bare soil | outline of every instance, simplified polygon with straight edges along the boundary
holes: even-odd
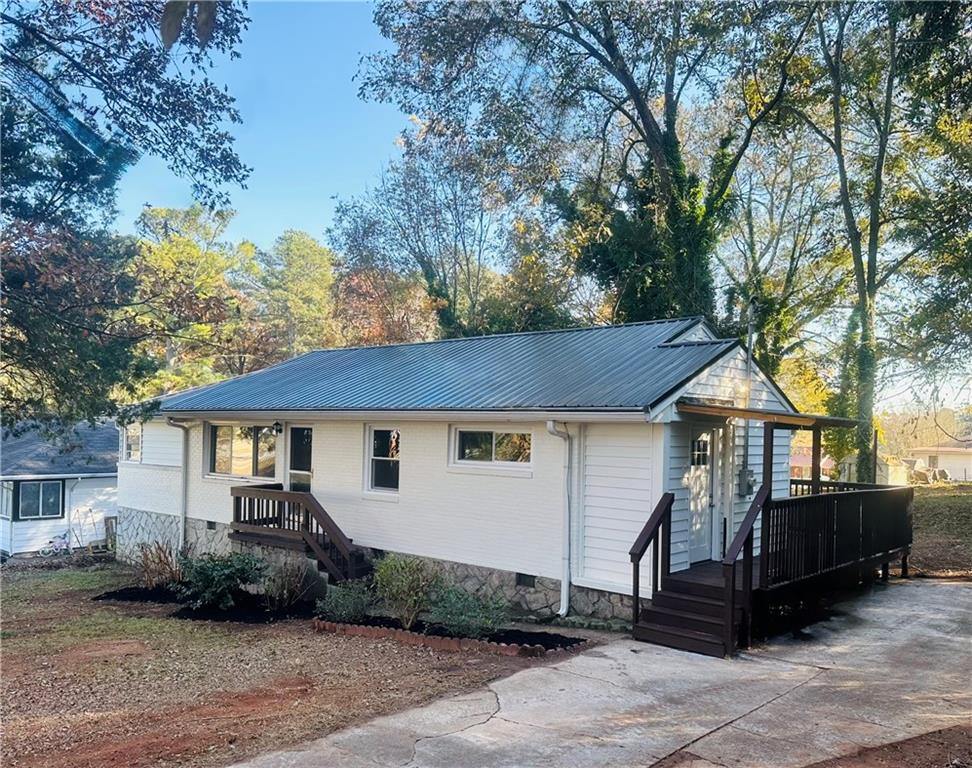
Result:
[[[817,763],[807,768],[901,768],[905,766],[909,768],[972,768],[972,725],[949,728],[875,748],[863,749],[856,754]]]
[[[132,574],[122,567],[99,565],[92,568],[3,572],[0,635],[0,716],[3,720],[2,750],[4,768],[33,768],[55,765],[89,768],[105,766],[218,766],[317,737],[351,724],[476,687],[534,663],[529,660],[473,653],[444,653],[394,642],[315,633],[306,619],[254,625],[172,618],[174,605],[91,600],[93,596],[131,582]]]
[[[916,575],[940,578],[972,578],[972,483],[950,483],[916,487],[913,513],[914,543],[910,560],[910,564]]]

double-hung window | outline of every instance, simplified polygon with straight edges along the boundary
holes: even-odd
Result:
[[[525,466],[531,462],[531,447],[532,437],[530,433],[457,429],[455,442],[456,448],[455,461],[459,463],[507,465],[512,466]]]
[[[271,478],[275,476],[275,464],[276,434],[271,426],[210,425],[210,446],[209,471],[213,474],[248,477],[267,477]]]
[[[383,492],[395,492],[399,491],[401,436],[398,429],[372,427],[369,432],[368,447],[368,490]]]
[[[58,518],[63,517],[63,483],[59,480],[53,481],[20,481],[19,486],[19,494],[17,516],[19,520]]]
[[[142,425],[139,423],[135,423],[126,426],[124,432],[124,461],[137,462],[141,462],[142,444]]]

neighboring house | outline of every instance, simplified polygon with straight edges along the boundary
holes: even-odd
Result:
[[[747,399],[747,353],[737,340],[717,339],[702,318],[692,318],[618,326],[490,336],[378,347],[315,351],[254,373],[164,398],[156,418],[126,430],[119,470],[118,556],[134,560],[139,543],[158,541],[216,550],[268,541],[267,521],[278,529],[282,547],[297,534],[295,506],[273,488],[306,492],[356,546],[436,559],[466,586],[495,588],[525,609],[548,614],[569,606],[578,613],[629,618],[632,570],[628,551],[663,493],[673,492],[671,569],[721,558],[726,542],[746,513],[762,480],[763,423],[679,411],[688,402],[759,408],[782,416],[796,411],[779,387],[756,366]],[[779,430],[774,441],[772,483],[775,496],[789,496],[789,431]],[[740,470],[749,469],[754,479],[739,484]],[[642,584],[651,579],[646,561]]]
[[[36,552],[57,536],[69,531],[69,543],[74,548],[105,540],[105,517],[116,514],[118,432],[113,422],[91,426],[86,424],[78,425],[61,446],[46,439],[34,428],[16,437],[4,437],[0,451],[0,549],[5,555]]]
[[[878,452],[878,457],[876,482],[881,485],[900,486],[909,485],[909,468],[900,457]],[[845,482],[863,482],[868,483],[875,482],[874,478],[868,477],[858,481],[856,463],[858,454],[852,453],[843,459],[839,465],[838,479]]]
[[[921,462],[921,465],[930,469],[945,469],[952,480],[967,481],[972,481],[972,435],[962,440],[947,440],[934,447],[922,447],[911,449],[909,453],[914,458]]]
[[[812,448],[808,445],[792,445],[790,457],[790,477],[798,479],[810,479],[812,471]],[[831,476],[836,465],[831,457],[824,455],[821,459],[821,474],[827,477]]]

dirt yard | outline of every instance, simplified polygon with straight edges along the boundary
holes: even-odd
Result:
[[[88,568],[4,573],[2,591],[0,714],[3,721],[2,751],[4,768],[20,768],[59,765],[75,768],[223,765],[272,748],[286,747],[356,722],[475,687],[526,666],[525,660],[469,653],[439,653],[396,643],[313,633],[306,619],[259,626],[170,618],[174,605],[92,602],[91,597],[132,581],[132,573],[116,565],[104,565]]]
[[[916,487],[913,518],[914,530],[914,543],[911,560],[915,573],[926,576],[972,578],[972,483],[953,484]]]

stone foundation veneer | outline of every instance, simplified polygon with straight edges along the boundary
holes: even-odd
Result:
[[[516,585],[516,572],[495,569],[463,563],[426,558],[437,565],[449,579],[465,590],[476,594],[498,597],[520,611],[545,619],[556,614],[560,605],[560,580],[537,576],[533,587]],[[323,583],[311,561],[292,550],[229,541],[230,526],[189,517],[186,522],[186,537],[190,552],[197,555],[207,552],[223,554],[233,551],[246,551],[272,563],[296,562],[308,564],[308,575],[313,578],[314,592],[322,591]],[[116,557],[131,564],[139,562],[139,543],[165,542],[176,552],[179,548],[179,516],[152,512],[119,506]],[[631,621],[631,596],[571,585],[571,613],[606,620],[616,619]]]

